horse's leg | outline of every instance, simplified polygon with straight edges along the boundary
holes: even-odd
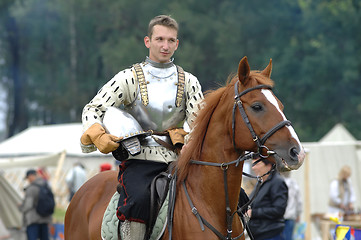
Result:
[[[85,183],[74,196],[67,210],[65,218],[65,227],[64,231],[66,240],[85,239],[101,239],[101,224],[104,213],[109,202],[116,189],[117,183],[117,172],[113,171],[106,171],[98,174]]]

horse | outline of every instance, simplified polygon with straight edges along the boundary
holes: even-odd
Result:
[[[253,158],[266,158],[275,163],[279,171],[298,169],[302,164],[305,157],[305,152],[290,122],[286,118],[283,112],[283,105],[271,90],[273,82],[270,78],[272,67],[272,59],[264,70],[260,71],[250,69],[247,57],[243,57],[239,63],[238,73],[229,78],[225,86],[206,94],[202,108],[198,113],[195,122],[195,126],[191,132],[188,142],[183,148],[176,163],[176,170],[175,197],[172,220],[168,219],[168,226],[161,239],[244,239],[244,228],[239,217],[235,217],[237,210],[238,200],[241,187],[243,167],[244,161]],[[117,186],[117,173],[113,171],[107,171],[98,174],[85,183],[74,196],[67,210],[65,218],[65,239],[101,239],[101,223],[104,212]]]

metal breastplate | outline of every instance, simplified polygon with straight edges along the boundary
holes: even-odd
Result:
[[[157,68],[147,63],[143,64],[136,64],[134,66],[139,84],[139,89],[135,101],[125,107],[125,111],[131,114],[139,123],[144,131],[151,130],[158,131],[160,132],[170,128],[179,127],[185,118],[184,84],[184,72],[180,67],[173,65],[168,68]]]

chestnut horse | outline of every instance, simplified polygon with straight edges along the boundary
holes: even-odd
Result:
[[[244,239],[244,230],[240,220],[236,213],[241,184],[243,167],[243,160],[251,157],[255,158],[266,157],[277,165],[278,170],[290,170],[299,168],[304,160],[305,154],[297,135],[282,111],[284,106],[274,95],[271,90],[273,83],[270,79],[272,62],[262,71],[251,71],[246,56],[239,63],[238,74],[228,81],[227,85],[206,95],[203,108],[198,115],[188,143],[182,152],[177,162],[178,179],[177,183],[173,217],[173,221],[168,221],[170,228],[166,229],[163,239],[168,239],[170,234],[172,239]],[[85,183],[81,189],[76,193],[67,210],[65,220],[65,239],[69,240],[78,239],[101,239],[100,231],[102,218],[110,199],[116,190],[117,183],[117,173],[113,171],[100,173]]]

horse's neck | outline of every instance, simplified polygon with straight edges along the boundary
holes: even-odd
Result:
[[[223,101],[229,101],[225,98],[220,103],[213,113],[209,123],[207,132],[204,138],[200,157],[200,161],[220,163],[226,163],[237,159],[238,155],[233,147],[232,134],[229,130],[229,127],[232,121],[232,113],[231,109],[224,108],[230,104]],[[221,202],[225,202],[226,194],[228,195],[231,207],[236,207],[236,202],[237,202],[240,189],[242,174],[243,164],[240,164],[237,168],[233,165],[229,166],[226,172],[226,177],[228,193],[225,192],[225,171],[221,167],[209,166],[198,166],[193,169],[194,173],[194,181],[198,186],[202,186],[200,196],[211,205],[217,204],[218,206]],[[217,198],[216,204],[212,199]]]
[[[190,195],[204,206],[212,211],[220,211],[224,214],[226,202],[226,194],[229,201],[231,209],[235,211],[237,206],[241,183],[243,166],[243,162],[236,167],[234,164],[229,166],[227,169],[215,166],[192,165],[187,178],[187,186],[189,186]],[[206,137],[204,143],[201,156],[199,160],[206,162],[226,163],[237,159],[238,155],[230,145],[232,145],[231,141],[222,138],[224,134],[219,137],[218,141],[213,141]],[[225,179],[226,180],[227,188],[225,184]],[[228,148],[224,148],[227,144]],[[226,187],[228,192],[225,191]]]
[[[229,166],[226,172],[226,181],[228,192],[225,191],[225,171],[221,167],[215,166],[193,165],[190,168],[187,179],[187,185],[189,188],[190,194],[195,201],[197,201],[210,211],[218,211],[217,216],[224,214],[225,211],[226,199],[229,200],[230,206],[233,211],[235,211],[237,206],[241,183],[243,164],[241,164],[237,167],[234,165]],[[208,125],[206,133],[204,137],[200,156],[197,160],[206,162],[221,163],[226,163],[237,159],[238,155],[233,147],[231,132],[229,130],[232,120],[232,109],[224,106],[229,106],[228,98],[224,98],[224,100],[220,102],[214,111]]]

